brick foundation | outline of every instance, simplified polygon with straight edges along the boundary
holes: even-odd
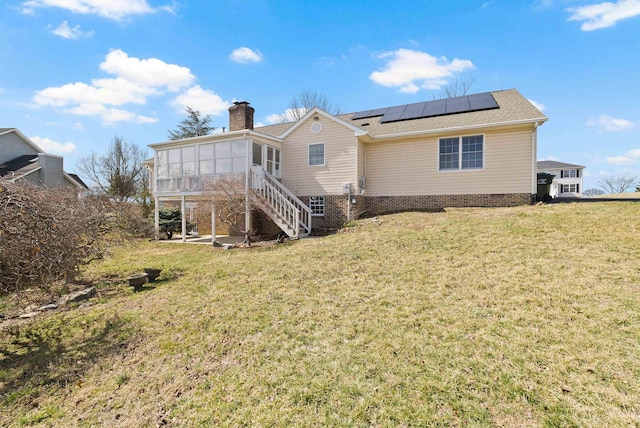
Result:
[[[366,197],[366,210],[369,215],[415,210],[416,211],[441,210],[447,207],[500,207],[524,205],[532,204],[532,194],[524,193],[522,194],[480,194],[458,195],[433,195],[403,196],[392,196]]]
[[[405,196],[381,196],[377,197],[351,196],[351,200],[355,199],[356,203],[351,203],[351,219],[356,219],[363,215],[367,216],[406,211],[434,211],[441,210],[447,207],[500,207],[526,205],[531,204],[535,196],[527,193],[520,194],[480,194],[458,195],[427,195]],[[347,195],[325,195],[325,216],[312,218],[312,229],[334,229],[342,227],[347,223]],[[307,205],[310,197],[299,197]]]
[[[351,220],[358,218],[365,210],[365,197],[352,195],[349,199],[347,195],[325,195],[325,216],[314,216],[312,219],[312,230],[323,229],[335,229],[343,227],[348,221],[347,216],[349,212]],[[309,205],[309,197],[299,197],[305,204]],[[348,202],[351,200],[356,202]],[[351,203],[349,208],[348,203]]]

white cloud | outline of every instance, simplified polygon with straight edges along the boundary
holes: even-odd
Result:
[[[186,107],[187,106],[204,114],[219,115],[227,110],[231,104],[231,102],[222,99],[219,95],[212,91],[203,89],[198,85],[190,88],[177,96],[171,104],[178,112],[183,113]]]
[[[48,153],[61,155],[71,153],[76,150],[76,145],[70,142],[64,143],[57,142],[52,140],[48,138],[43,138],[38,136],[30,137],[30,138],[35,144],[43,150]]]
[[[150,14],[160,10],[173,13],[173,8],[167,5],[156,8],[151,7],[146,0],[29,0],[22,3],[22,13],[31,15],[34,14],[36,9],[43,8],[57,7],[72,12],[72,13],[97,15],[112,20],[120,21],[131,16],[138,15]]]
[[[611,164],[618,165],[626,165],[638,163],[640,160],[640,149],[635,149],[628,152],[621,156],[606,157],[606,162]]]
[[[640,15],[640,0],[619,0],[616,2],[605,2],[574,8],[567,9],[571,14],[568,21],[583,21],[581,28],[584,31],[591,31],[614,26],[618,21],[634,17]]]
[[[91,103],[84,104],[81,104],[75,107],[68,109],[67,112],[75,115],[88,116],[95,116],[97,115],[101,117],[103,124],[107,125],[111,125],[117,122],[129,122],[141,124],[148,123],[153,123],[157,122],[157,118],[153,118],[135,114],[135,113],[120,109],[114,108],[109,108],[101,104]]]
[[[116,77],[93,79],[90,83],[78,82],[70,83],[57,87],[49,87],[36,92],[32,99],[35,107],[63,107],[67,113],[86,116],[91,115],[100,116],[104,124],[126,121],[137,123],[154,123],[157,119],[140,115],[118,108],[113,108],[130,104],[145,105],[149,96],[162,95],[164,91],[177,92],[194,81],[195,77],[188,68],[165,62],[155,58],[143,59],[129,57],[127,53],[119,49],[110,51],[100,65],[100,69]],[[202,90],[199,86],[201,93],[211,92]]]
[[[68,21],[63,21],[56,29],[52,30],[52,34],[59,36],[66,39],[77,39],[83,37],[91,37],[94,35],[94,31],[84,32],[81,30],[79,24],[74,27],[70,27],[67,22]]]
[[[177,91],[181,88],[190,85],[195,78],[188,68],[173,64],[169,64],[155,58],[141,59],[133,57],[129,57],[127,53],[119,49],[115,49],[110,51],[106,57],[104,62],[100,64],[100,69],[107,72],[121,77],[131,82],[146,86],[165,86],[172,91]]]
[[[534,105],[537,109],[541,111],[541,112],[544,111],[545,107],[544,105],[535,101],[531,99],[528,99],[529,102]]]
[[[635,124],[629,120],[618,118],[614,118],[607,115],[602,115],[596,119],[592,119],[587,122],[587,126],[595,126],[599,127],[602,131],[607,132],[617,132],[629,130],[635,126]]]
[[[294,109],[288,108],[283,113],[277,114],[272,114],[268,115],[265,119],[268,125],[275,124],[285,122],[292,122],[297,120],[303,116],[307,113],[307,109],[303,108]]]
[[[262,53],[258,50],[253,50],[247,47],[241,47],[234,50],[229,57],[231,61],[244,64],[261,62],[263,59]]]
[[[416,51],[407,49],[399,49],[392,52],[387,52],[377,55],[378,58],[388,58],[388,62],[382,70],[371,73],[370,79],[376,83],[389,87],[400,87],[400,92],[409,93],[415,93],[422,89],[438,90],[448,83],[447,79],[451,77],[456,73],[475,68],[470,60],[455,59],[450,62],[444,57],[436,58],[425,52]]]

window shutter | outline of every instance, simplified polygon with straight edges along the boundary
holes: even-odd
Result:
[[[578,169],[576,169],[576,177],[580,178],[578,177],[580,177],[580,170]]]
[[[580,191],[579,184],[576,184],[576,193],[579,193]]]
[[[564,170],[561,170],[561,178],[565,177],[564,176]]]

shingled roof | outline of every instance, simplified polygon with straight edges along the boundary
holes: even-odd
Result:
[[[537,170],[558,169],[574,169],[585,168],[585,166],[561,162],[550,160],[544,160],[542,161],[537,161]]]
[[[537,122],[542,123],[549,119],[515,89],[490,92],[500,108],[451,114],[393,122],[381,123],[381,117],[371,117],[359,119],[352,119],[355,113],[337,115],[338,118],[360,128],[373,138],[406,134],[416,134],[477,127]],[[275,137],[279,136],[296,123],[295,122],[253,128],[257,132]]]
[[[18,157],[4,163],[0,165],[0,177],[3,177],[11,173],[20,171],[21,174],[23,174],[29,170],[37,168],[39,166],[37,162],[34,162],[38,159],[38,155],[22,155]]]

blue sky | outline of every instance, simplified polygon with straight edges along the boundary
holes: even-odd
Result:
[[[550,120],[539,129],[539,159],[552,159],[586,166],[585,188],[596,187],[603,176],[640,174],[640,0],[596,1],[581,0],[395,1],[308,2],[245,0],[6,0],[0,10],[0,127],[16,127],[48,152],[65,156],[65,170],[74,173],[77,160],[93,152],[104,153],[115,135],[142,146],[163,141],[183,117],[186,104],[212,116],[214,126],[228,126],[227,107],[235,100],[248,100],[256,110],[255,121],[267,125],[274,115],[283,113],[292,98],[303,90],[318,91],[347,112],[440,98],[442,87],[455,78],[475,77],[471,93],[514,88],[538,105]]]

